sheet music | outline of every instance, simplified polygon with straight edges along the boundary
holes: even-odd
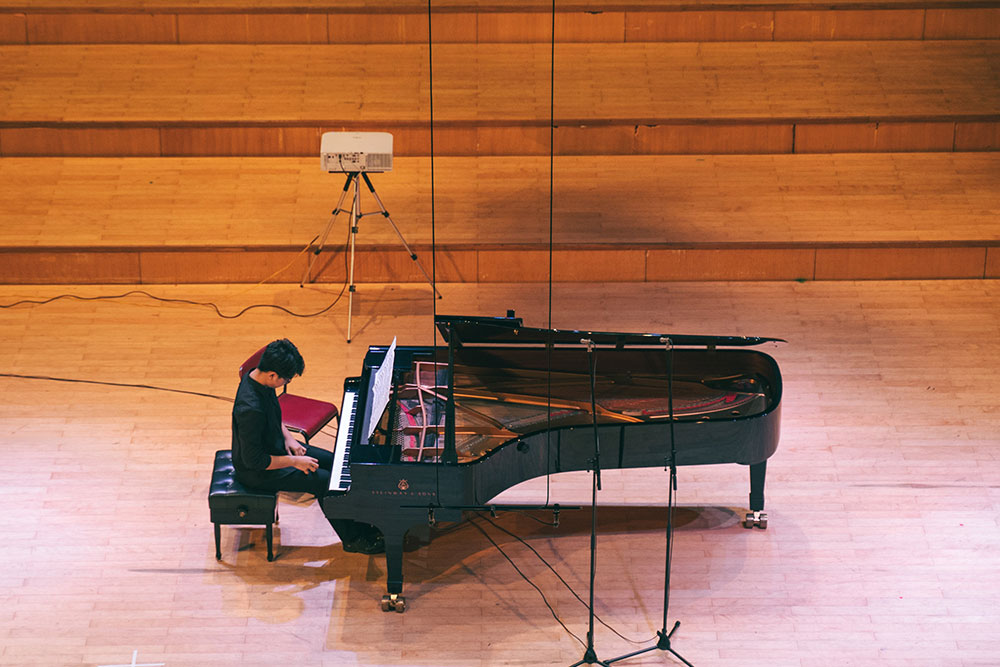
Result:
[[[371,438],[376,426],[389,402],[396,346],[396,337],[394,337],[381,365],[375,373],[372,392],[373,403],[369,416],[369,422],[366,429],[366,440]]]

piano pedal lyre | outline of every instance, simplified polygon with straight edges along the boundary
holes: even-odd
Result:
[[[381,608],[383,612],[395,611],[398,613],[403,613],[406,608],[405,598],[403,596],[396,594],[387,594],[382,597],[381,604]]]
[[[743,524],[744,528],[751,529],[756,526],[762,529],[767,529],[767,513],[760,511],[754,511],[754,512],[746,514]]]

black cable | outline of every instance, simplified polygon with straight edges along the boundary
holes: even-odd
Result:
[[[346,289],[348,280],[346,271],[347,255],[345,251],[345,280],[336,298],[330,304],[318,311],[310,313],[297,313],[282,306],[271,304],[253,304],[245,308],[234,315],[227,315],[222,312],[218,305],[212,302],[200,302],[192,300],[156,296],[143,290],[131,290],[125,293],[116,295],[82,296],[74,294],[63,294],[42,300],[23,299],[19,301],[7,304],[0,304],[0,309],[10,309],[22,305],[45,305],[63,299],[71,299],[81,301],[115,300],[122,299],[135,295],[143,296],[161,302],[212,308],[218,316],[224,319],[235,319],[240,317],[251,310],[259,308],[270,308],[281,311],[294,317],[306,319],[319,316],[329,311],[340,301]]]
[[[499,530],[505,533],[515,539],[526,547],[546,566],[577,600],[589,610],[589,606],[587,604],[555,569],[538,551],[522,538],[511,531],[498,524],[482,514],[477,512],[476,515],[486,521]],[[603,626],[622,639],[630,643],[638,645],[643,644],[656,639],[655,634],[651,639],[635,640],[626,637],[604,621],[595,613],[595,617]],[[546,525],[552,525],[554,524],[538,521]],[[524,514],[526,517],[535,519],[529,515]],[[495,546],[497,544],[491,540]],[[526,576],[521,574],[522,577]]]
[[[120,387],[145,389],[190,395],[215,399],[231,403],[233,399],[232,397],[225,397],[207,393],[142,384],[124,383],[83,379],[66,378],[46,376],[6,373],[0,372],[0,377],[4,377],[20,379],[27,379],[100,385]]]
[[[538,585],[525,575],[494,539],[478,524],[473,521],[469,521],[473,526],[483,534],[486,538],[509,563],[522,578],[537,591],[546,606],[557,623],[571,636],[584,646],[586,645],[582,639],[571,631],[563,621],[559,617]]]
[[[234,315],[228,315],[222,312],[217,304],[210,302],[201,302],[185,299],[162,297],[151,294],[143,290],[131,290],[123,294],[94,296],[89,297],[72,294],[63,294],[43,300],[36,300],[26,299],[8,304],[0,304],[0,309],[7,309],[26,304],[37,305],[45,305],[61,299],[72,299],[82,301],[114,300],[136,295],[144,296],[159,302],[207,307],[213,309],[218,316],[224,319],[235,319],[240,317],[251,310],[259,308],[270,308],[281,311],[296,318],[311,318],[324,314],[336,305],[342,297],[344,289],[343,287],[335,300],[325,307],[318,311],[310,313],[297,313],[279,305],[271,304],[254,304],[246,307]]]

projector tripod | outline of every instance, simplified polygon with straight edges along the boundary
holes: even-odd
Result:
[[[355,253],[355,245],[361,218],[370,215],[380,214],[389,222],[409,256],[417,265],[434,292],[435,298],[441,298],[440,293],[413,251],[388,213],[366,172],[348,172],[340,198],[324,231],[315,249],[310,255],[300,286],[312,281],[311,273],[316,260],[322,252],[337,217],[341,212],[349,213],[350,238],[349,245],[350,261],[348,275],[349,295],[347,331],[346,343],[351,343],[351,335],[353,304],[353,297],[356,290],[354,279]],[[363,179],[380,210],[361,213],[361,193],[360,184]],[[353,201],[349,210],[342,207],[353,183]]]

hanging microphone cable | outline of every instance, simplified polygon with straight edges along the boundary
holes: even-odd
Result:
[[[554,188],[554,82],[555,68],[554,64],[555,46],[555,0],[551,1],[550,64],[549,135],[550,142],[549,165],[549,203],[548,284],[548,312],[547,325],[548,331],[552,331],[553,289],[553,284]],[[551,455],[552,433],[551,423],[552,409],[552,344],[546,346],[547,352],[547,418],[546,441],[546,493],[545,506],[549,504],[551,497]]]

